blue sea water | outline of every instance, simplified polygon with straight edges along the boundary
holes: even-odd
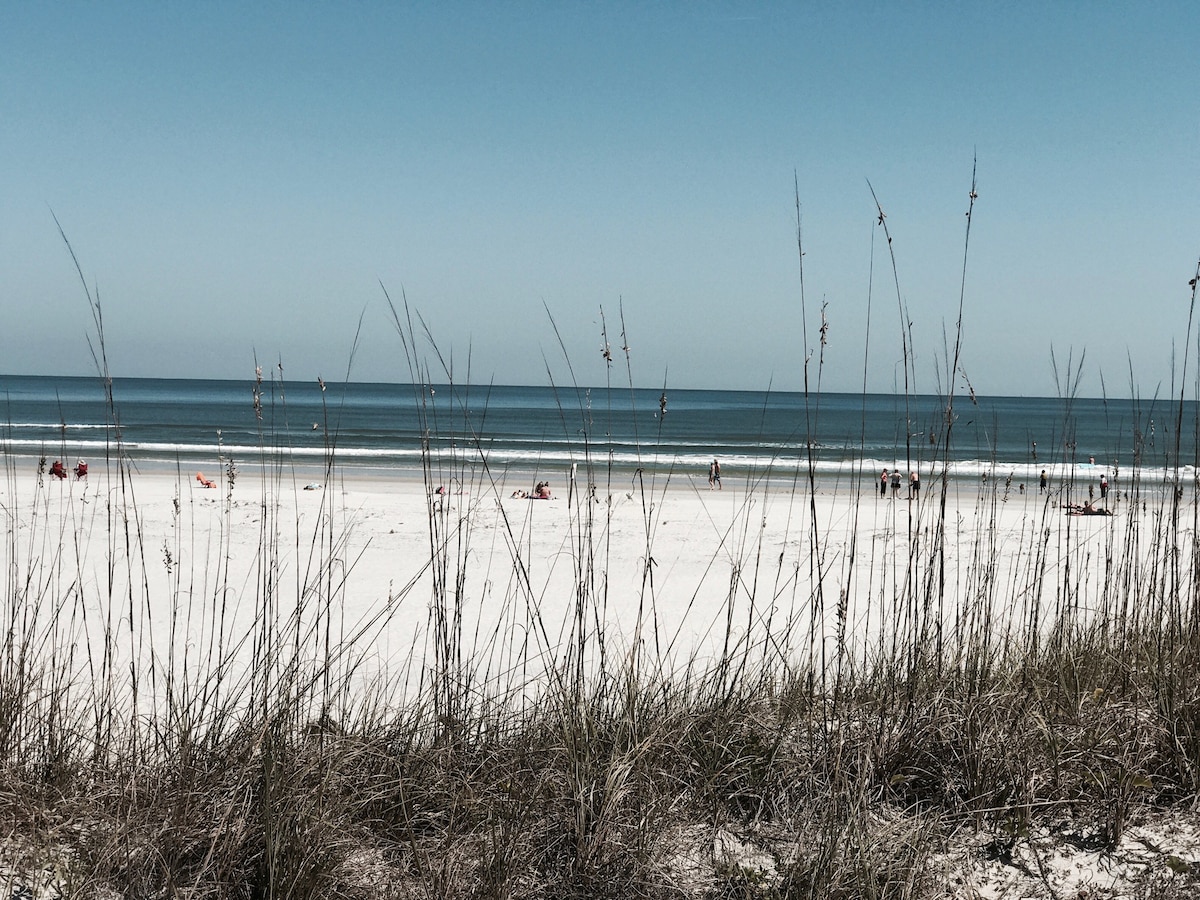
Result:
[[[859,475],[895,467],[929,472],[946,465],[953,476],[978,478],[984,473],[1035,483],[1041,469],[1140,471],[1144,477],[1163,477],[1179,467],[1192,472],[1197,461],[1197,402],[1072,398],[956,397],[949,417],[945,397],[903,395],[729,391],[667,389],[663,412],[661,390],[628,389],[294,382],[151,379],[114,379],[111,408],[99,378],[0,376],[3,453],[13,456],[95,460],[120,449],[140,464],[217,468],[230,457],[241,466],[283,457],[301,469],[321,470],[326,462],[378,472],[421,466],[423,458],[440,461],[485,459],[495,472],[559,470],[572,464],[705,475],[711,459],[720,459],[726,479],[748,473],[786,479],[807,472],[810,463],[819,474]]]

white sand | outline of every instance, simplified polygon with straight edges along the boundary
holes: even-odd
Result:
[[[608,662],[638,646],[643,665],[677,671],[692,659],[707,663],[729,647],[791,664],[836,659],[838,630],[844,630],[848,663],[858,664],[897,637],[933,640],[939,615],[949,636],[985,617],[994,631],[1019,633],[1024,622],[1044,624],[1062,608],[1084,613],[1117,603],[1148,576],[1162,549],[1154,531],[1163,514],[1117,503],[1114,517],[1068,517],[1054,500],[1002,486],[953,486],[946,497],[945,588],[939,591],[938,484],[928,477],[920,501],[878,499],[873,475],[864,476],[861,494],[833,483],[820,484],[811,503],[807,489],[752,487],[726,472],[724,491],[710,491],[702,478],[641,489],[632,479],[599,491],[591,502],[568,496],[569,474],[551,478],[556,495],[550,502],[511,498],[524,479],[489,484],[480,476],[433,497],[412,473],[383,481],[345,472],[317,490],[304,490],[305,476],[264,477],[243,469],[230,492],[224,482],[206,491],[188,474],[136,473],[126,482],[94,462],[87,481],[36,481],[32,462],[12,465],[0,496],[6,516],[5,570],[22,603],[6,613],[43,655],[75,648],[76,660],[95,679],[105,632],[122,664],[153,657],[160,690],[167,673],[241,671],[257,648],[266,648],[277,668],[293,658],[320,660],[331,646],[337,673],[354,662],[356,677],[414,678],[436,659],[435,646],[451,646],[475,688],[493,693],[539,679],[545,660],[565,661],[583,631],[589,668],[600,660],[599,630]],[[437,628],[437,597],[449,598],[449,632]]]

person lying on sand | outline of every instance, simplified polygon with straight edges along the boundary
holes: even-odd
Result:
[[[1105,508],[1100,508],[1095,505],[1094,501],[1090,500],[1088,502],[1080,505],[1074,504],[1066,505],[1068,515],[1080,516],[1085,515],[1091,515],[1112,516],[1112,511]]]

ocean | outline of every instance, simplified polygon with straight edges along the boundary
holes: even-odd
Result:
[[[322,472],[328,462],[377,474],[422,468],[423,457],[438,465],[485,460],[494,472],[559,472],[574,464],[706,477],[710,461],[720,459],[725,482],[747,475],[785,480],[804,476],[810,464],[820,476],[876,477],[883,467],[963,478],[995,477],[1033,484],[1044,467],[1057,477],[1077,472],[1139,472],[1144,480],[1172,477],[1177,467],[1194,473],[1197,456],[1198,409],[1196,401],[956,396],[949,428],[944,397],[829,393],[810,396],[788,392],[602,388],[335,383],[122,378],[113,380],[111,411],[100,378],[0,376],[4,453],[9,456],[99,460],[121,448],[138,466],[220,469],[231,458],[241,467],[282,459],[304,472]]]

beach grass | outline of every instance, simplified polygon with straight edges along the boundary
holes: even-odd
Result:
[[[1128,474],[1127,516],[1068,523],[1050,497],[1027,500],[1016,538],[996,525],[1011,498],[997,477],[977,487],[965,505],[951,499],[949,476],[935,480],[883,530],[868,527],[875,495],[816,478],[811,441],[797,445],[808,474],[787,485],[748,473],[705,570],[729,587],[718,606],[687,606],[709,629],[705,651],[695,650],[663,603],[671,494],[690,491],[676,472],[651,460],[631,480],[613,470],[604,440],[589,438],[557,501],[565,511],[557,579],[537,552],[532,505],[507,503],[510,482],[490,466],[484,434],[451,456],[423,453],[424,550],[363,623],[344,615],[358,551],[349,536],[355,512],[340,501],[336,385],[328,386],[325,475],[316,516],[288,518],[282,499],[304,489],[287,456],[286,395],[281,367],[255,376],[254,403],[264,422],[258,459],[225,459],[218,491],[206,495],[182,468],[174,478],[172,539],[153,545],[144,528],[138,473],[119,436],[120,398],[110,394],[112,448],[90,477],[106,488],[34,486],[25,460],[5,454],[5,648],[0,669],[1,889],[8,897],[687,898],[906,898],[980,896],[1192,898],[1200,887],[1195,808],[1200,791],[1200,651],[1195,482],[1177,465],[1165,489]],[[428,436],[444,428],[421,386],[456,379],[418,318],[402,303],[392,311]],[[616,496],[636,510],[642,551],[633,596],[611,570]],[[407,649],[378,664],[377,629],[411,603],[424,604],[425,624]],[[565,350],[566,383],[555,383],[565,422],[591,413]],[[783,550],[762,536],[766,503],[789,522]],[[100,376],[110,388],[99,303],[90,293]],[[824,326],[812,361],[811,416],[818,417]],[[606,361],[606,378],[634,382],[628,351]],[[855,523],[844,543],[830,524],[831,507]],[[615,606],[637,610],[626,629],[611,626]],[[255,516],[257,541],[239,544],[245,516]],[[950,385],[961,367],[956,342],[946,358]],[[486,386],[456,387],[486,406]],[[1064,870],[1086,855],[1088,878]],[[952,429],[937,450],[946,472]],[[103,578],[90,575],[99,540]]]

